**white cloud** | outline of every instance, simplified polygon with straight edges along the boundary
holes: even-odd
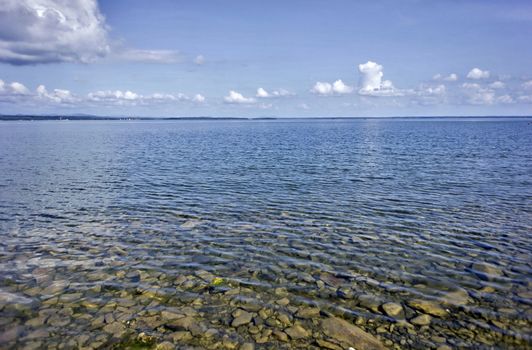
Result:
[[[200,55],[196,56],[193,62],[197,65],[203,65],[205,63],[205,59],[203,55]]]
[[[9,85],[11,89],[11,91],[12,93],[18,95],[26,95],[30,94],[29,90],[22,84],[18,82],[13,82]]]
[[[478,80],[481,79],[486,79],[490,77],[490,72],[486,70],[484,71],[478,68],[474,68],[467,74],[467,78],[472,79]]]
[[[250,97],[251,98],[244,97],[242,94],[235,91],[231,90],[228,95],[224,97],[224,101],[227,103],[232,104],[251,104],[256,102],[256,100],[255,99]]]
[[[172,50],[145,50],[141,49],[119,48],[115,48],[115,50],[112,54],[112,57],[121,60],[135,62],[158,63],[175,63],[182,62],[183,58],[179,52]]]
[[[443,76],[439,73],[433,76],[433,80],[440,81],[438,80],[451,81],[457,81],[458,79],[458,75],[454,73],[452,73],[447,76]]]
[[[324,96],[333,95],[337,95],[348,94],[353,91],[353,87],[347,85],[341,80],[339,79],[332,83],[325,82],[316,82],[311,91],[313,93]]]
[[[500,81],[495,81],[489,85],[490,88],[495,89],[504,89],[506,86],[506,84]]]
[[[289,91],[285,89],[274,90],[270,92],[269,92],[260,86],[257,90],[256,97],[259,98],[269,98],[284,97],[293,96],[294,94]]]
[[[526,90],[532,89],[532,80],[528,80],[530,81],[527,81],[521,84],[522,88]]]
[[[332,84],[331,84],[327,82],[316,82],[314,86],[310,91],[319,95],[331,95],[333,91]]]
[[[49,93],[44,85],[39,85],[36,90],[37,98],[57,103],[73,103],[79,101],[69,90],[59,89],[55,89]]]
[[[99,57],[105,56],[110,50],[104,16],[100,12],[96,0],[71,0],[67,1],[55,0],[3,0],[0,11],[0,62],[8,63],[17,65],[56,62],[90,62]]]
[[[196,94],[192,99],[192,101],[198,103],[202,103],[206,101],[204,100],[206,100],[204,96],[200,94]]]
[[[354,88],[345,84],[344,84],[342,80],[337,80],[333,83],[332,87],[333,91],[334,92],[338,94],[348,94],[352,92]]]
[[[198,94],[192,98],[182,93],[173,94],[155,93],[147,95],[138,94],[129,90],[124,91],[118,90],[113,91],[109,90],[104,91],[99,91],[88,93],[86,101],[93,103],[100,103],[114,105],[147,105],[177,102],[184,101],[201,102],[202,97],[204,101],[204,97]]]
[[[497,97],[496,101],[499,103],[506,104],[511,104],[515,102],[513,98],[513,97],[509,96],[511,95],[505,94],[507,95],[504,95]]]
[[[358,65],[358,69],[361,75],[359,94],[370,96],[403,96],[406,92],[395,89],[392,82],[389,80],[383,80],[383,66],[369,60],[367,63]]]

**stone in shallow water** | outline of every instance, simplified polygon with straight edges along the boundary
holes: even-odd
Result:
[[[126,328],[122,323],[118,322],[114,322],[110,324],[107,324],[103,329],[105,332],[110,334],[117,338],[119,338],[125,333],[126,329]]]
[[[254,344],[252,343],[244,343],[240,348],[240,350],[254,350],[255,348]]]
[[[397,303],[389,302],[387,303],[386,303],[381,306],[386,315],[390,316],[391,317],[396,317],[402,314],[403,313],[403,309],[401,305]]]
[[[457,306],[466,305],[469,301],[469,295],[467,291],[464,289],[460,288],[453,291],[448,292],[441,298],[443,302],[443,303]]]
[[[328,341],[320,339],[319,338],[316,342],[321,348],[333,350],[343,350],[342,347]]]
[[[448,315],[448,312],[444,309],[437,303],[433,301],[417,299],[413,299],[408,302],[408,305],[413,308],[421,311],[428,314],[439,317],[444,317]]]
[[[502,275],[502,270],[498,267],[492,264],[483,262],[476,262],[478,263],[473,263],[471,267],[473,271],[478,278],[488,281],[488,280],[492,280]]]
[[[318,317],[320,313],[320,309],[319,308],[311,307],[302,307],[297,311],[296,316],[296,317],[304,319],[309,319]]]
[[[429,325],[431,321],[431,317],[429,315],[425,314],[424,314],[411,319],[410,321],[412,324],[420,326]]]
[[[188,331],[196,322],[195,318],[190,316],[186,316],[186,317],[170,321],[165,324],[166,326],[167,327],[173,330],[184,330]]]
[[[297,325],[295,325],[284,330],[285,333],[293,339],[297,339],[306,338],[310,336],[310,333],[305,329],[301,326],[296,324]]]
[[[253,314],[243,310],[236,310],[233,314],[234,319],[233,320],[231,325],[234,327],[238,327],[242,325],[250,323],[252,319],[253,315]]]
[[[166,341],[165,341],[156,345],[155,350],[173,350],[177,347],[171,343],[172,342]]]
[[[358,327],[342,319],[335,317],[330,317],[322,321],[322,330],[326,335],[346,347],[354,347],[358,350],[381,350],[385,349],[384,345],[376,338],[372,335],[364,331]]]

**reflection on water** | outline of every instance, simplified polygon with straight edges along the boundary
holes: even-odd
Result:
[[[532,128],[526,120],[420,121],[393,120],[293,121],[163,122],[7,122],[0,124],[0,340],[1,348],[121,348],[131,346],[169,348],[323,348],[338,349],[419,348],[522,348],[531,346],[532,298],[532,207]],[[351,332],[362,332],[357,339]]]

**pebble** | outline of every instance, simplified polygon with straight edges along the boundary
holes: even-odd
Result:
[[[382,304],[381,307],[385,313],[387,315],[391,317],[396,317],[402,314],[403,313],[403,309],[401,305],[397,303],[389,302],[388,303]]]
[[[410,323],[420,326],[429,325],[431,321],[431,316],[427,314],[423,314],[423,315],[418,316],[410,320]]]
[[[250,323],[254,315],[246,311],[239,309],[232,314],[234,318],[231,324],[235,328],[240,326],[243,325]]]
[[[301,326],[297,324],[293,326],[285,329],[284,332],[292,339],[297,339],[306,338],[310,336],[309,332],[304,328]]]

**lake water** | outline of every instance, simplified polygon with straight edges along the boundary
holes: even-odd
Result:
[[[154,344],[184,348],[300,349],[395,348],[531,348],[532,340],[532,119],[365,120],[173,121],[96,121],[0,122],[0,348],[148,348]],[[323,325],[324,319],[344,319],[364,332],[377,345],[353,344]]]

